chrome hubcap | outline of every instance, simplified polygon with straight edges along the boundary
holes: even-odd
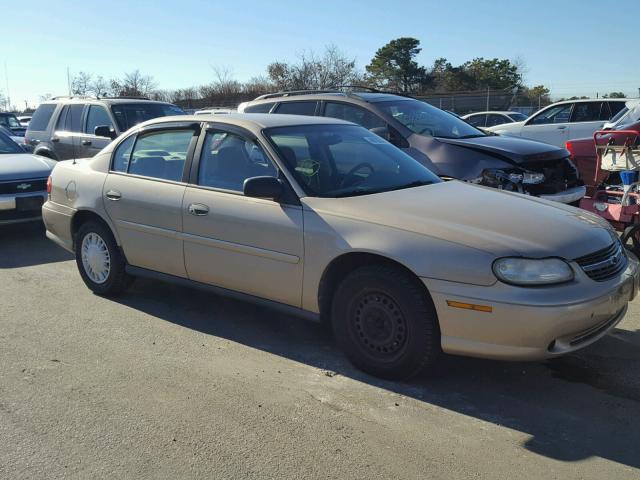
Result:
[[[91,232],[82,239],[81,252],[82,263],[86,274],[94,283],[102,284],[108,279],[111,265],[110,256],[106,243],[98,234]]]

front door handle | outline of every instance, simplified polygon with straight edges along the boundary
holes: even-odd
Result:
[[[562,125],[563,126],[558,126],[557,129],[563,130],[567,128],[566,126]]]
[[[122,195],[121,194],[119,191],[111,190],[109,190],[106,194],[105,196],[110,200],[115,201],[120,200]]]
[[[189,213],[196,216],[205,216],[207,215],[209,211],[209,207],[206,207],[208,206],[201,204],[195,203],[189,205],[188,210]]]
[[[52,137],[51,140],[51,142],[56,143],[57,143],[61,140],[60,139],[59,137]]]
[[[81,144],[84,146],[88,146],[92,144],[92,141],[88,140],[82,140]]]

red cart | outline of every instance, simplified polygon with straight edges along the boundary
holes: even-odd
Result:
[[[593,195],[582,199],[579,206],[606,219],[622,234],[622,240],[625,245],[636,254],[640,254],[640,183],[637,178],[630,180],[633,176],[632,172],[640,172],[640,145],[638,145],[639,132],[634,130],[605,130],[595,132],[594,137],[596,152],[596,159],[595,180],[597,187]]]

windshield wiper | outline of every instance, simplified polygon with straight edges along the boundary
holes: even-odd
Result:
[[[458,137],[460,139],[464,139],[475,138],[487,136],[489,135],[485,134],[469,134],[471,135],[466,135]]]

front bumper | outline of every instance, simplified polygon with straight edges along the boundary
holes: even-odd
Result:
[[[498,282],[488,287],[429,279],[422,279],[431,294],[438,314],[442,338],[442,348],[446,353],[505,360],[536,360],[557,356],[577,350],[598,340],[618,324],[625,315],[629,302],[636,296],[640,282],[640,272],[637,259],[633,255],[629,255],[628,265],[622,275],[605,282],[597,282],[590,279],[575,264],[576,280],[568,284],[549,287],[527,288],[511,286]],[[486,312],[455,308],[448,305],[447,300],[493,307],[491,312]]]
[[[42,216],[41,209],[44,202],[47,198],[47,192],[30,192],[28,193],[20,194],[0,195],[0,225],[36,221],[40,220]]]
[[[543,194],[538,196],[541,198],[566,204],[568,204],[576,202],[583,198],[586,194],[586,186],[577,186],[558,193],[552,194]]]

